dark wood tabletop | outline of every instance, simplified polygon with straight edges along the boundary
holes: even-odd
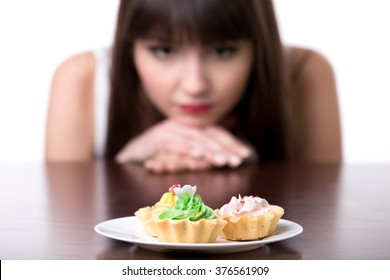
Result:
[[[390,165],[318,165],[266,164],[244,167],[234,170],[214,170],[205,172],[170,175],[154,175],[148,173],[139,165],[120,165],[110,162],[96,162],[86,163],[0,163],[0,260],[25,259],[206,259],[316,259],[321,260],[356,259],[390,259]],[[138,208],[154,204],[169,187],[174,183],[197,185],[197,191],[208,206],[217,208],[228,202],[233,195],[257,195],[267,199],[269,203],[281,206],[286,210],[283,218],[303,225],[303,233],[290,239],[269,244],[257,249],[241,253],[215,254],[160,253],[146,250],[130,243],[114,240],[98,234],[94,230],[95,225],[106,220],[133,215]]]

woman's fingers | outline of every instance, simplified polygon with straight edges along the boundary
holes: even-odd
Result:
[[[223,166],[237,167],[251,155],[252,151],[241,141],[229,132],[221,127],[217,126],[210,126],[202,129],[196,128],[183,127],[178,124],[173,124],[172,126],[176,133],[180,135],[182,139],[185,139],[187,147],[180,152],[184,152],[186,149],[188,154],[193,156],[197,155],[198,157],[203,156],[207,158],[212,165],[220,167]]]
[[[213,127],[209,127],[205,128],[205,132],[211,139],[215,139],[219,144],[227,149],[232,152],[243,158],[245,158],[249,156],[251,152],[251,151],[244,143],[234,136],[229,132],[222,128],[217,126],[211,126]]]
[[[154,173],[176,173],[186,171],[199,171],[209,169],[211,166],[207,160],[200,158],[196,158],[183,154],[165,150],[159,152],[151,158],[144,162],[144,167],[148,170]]]
[[[176,123],[172,123],[172,129],[175,130],[175,133],[185,140],[185,144],[187,145],[186,152],[189,155],[196,157],[205,157],[215,166],[221,167],[227,165],[237,166],[242,162],[241,158],[231,151],[228,145],[225,144],[232,142],[223,132],[217,131],[213,134],[213,129],[205,128],[206,129],[199,128],[187,127]],[[224,137],[220,140],[219,137]]]
[[[209,140],[215,142],[209,147],[215,147],[213,158],[221,161],[225,161],[227,166],[236,167],[240,165],[243,161],[251,155],[251,151],[244,143],[240,141],[234,136],[225,130],[219,127],[213,126],[205,129],[205,133]]]

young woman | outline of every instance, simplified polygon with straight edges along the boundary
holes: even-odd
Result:
[[[330,65],[324,57],[314,51],[282,46],[271,0],[186,0],[124,0],[120,3],[115,40],[105,60],[92,52],[76,55],[61,64],[54,76],[48,115],[46,150],[46,159],[52,161],[70,161],[91,160],[97,157],[111,158],[121,163],[132,162],[142,162],[147,169],[156,172],[174,172],[226,166],[234,168],[247,162],[274,161],[340,162],[342,158],[340,125],[334,74]],[[102,78],[109,78],[108,86],[102,86]]]

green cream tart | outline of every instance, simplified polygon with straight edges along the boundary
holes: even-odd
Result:
[[[182,220],[187,219],[191,221],[197,221],[203,219],[209,220],[218,218],[215,213],[214,210],[204,204],[199,194],[195,194],[196,190],[196,186],[185,185],[181,188],[179,187],[172,189],[178,197],[178,199],[175,205],[172,209],[167,209],[162,212],[157,218],[161,219]]]

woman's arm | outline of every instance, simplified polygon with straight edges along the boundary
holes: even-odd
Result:
[[[292,88],[293,114],[294,114],[293,128],[296,144],[295,159],[299,161],[308,162],[342,162],[342,147],[340,117],[335,77],[332,67],[325,57],[316,52],[309,50],[295,48],[291,50],[291,54]]]
[[[93,116],[93,82],[95,63],[94,56],[90,53],[84,53],[70,58],[61,64],[56,71],[53,78],[47,117],[46,137],[45,156],[47,161],[74,161],[91,160],[93,157],[93,131],[94,127]]]

